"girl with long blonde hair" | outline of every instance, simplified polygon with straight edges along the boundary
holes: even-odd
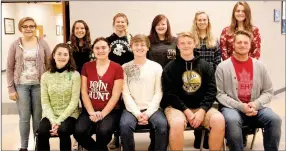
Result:
[[[205,13],[207,12],[199,11],[195,14],[192,27],[192,32],[195,37],[196,41],[196,45],[195,52],[199,52],[200,57],[209,62],[212,63],[214,71],[219,63],[221,62],[221,53],[217,39],[213,36],[211,27],[212,28],[210,20],[208,14]]]

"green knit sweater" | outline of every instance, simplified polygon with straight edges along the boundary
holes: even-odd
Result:
[[[41,80],[41,98],[42,110],[43,110],[42,114],[43,118],[45,117],[49,119],[52,124],[56,124],[60,125],[63,121],[69,117],[71,117],[78,118],[79,114],[78,106],[80,97],[80,75],[77,71],[71,72],[69,72],[65,71],[61,73],[55,72],[56,73],[51,73],[48,71],[42,75]]]

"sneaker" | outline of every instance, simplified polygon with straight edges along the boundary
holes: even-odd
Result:
[[[119,147],[119,137],[117,137],[115,136],[111,141],[109,144],[109,148],[111,149],[115,149]]]

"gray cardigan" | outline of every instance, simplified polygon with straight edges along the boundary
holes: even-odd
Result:
[[[7,68],[6,69],[8,90],[9,94],[15,92],[16,92],[15,85],[20,83],[20,78],[21,74],[24,69],[24,65],[23,52],[21,37],[20,37],[12,43],[8,52],[7,64]],[[46,41],[42,39],[38,39],[39,51],[38,49],[36,64],[39,74],[39,79],[46,70],[46,67],[48,63],[48,60],[51,54],[51,51],[49,46]]]
[[[234,108],[238,109],[243,112],[243,103],[239,100],[237,92],[238,84],[238,83],[235,70],[232,63],[231,58],[228,58],[228,59],[220,63],[217,68],[215,74],[216,81],[217,87],[218,92],[216,97],[221,104],[225,106],[230,108]],[[265,106],[266,104],[270,102],[273,95],[273,89],[271,80],[265,66],[259,61],[255,59],[252,59],[253,63],[253,86],[251,92],[251,101],[255,102],[257,109],[258,110]]]

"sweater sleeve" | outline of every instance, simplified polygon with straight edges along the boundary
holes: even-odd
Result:
[[[8,53],[7,63],[6,72],[7,78],[8,92],[9,94],[12,93],[16,92],[14,81],[14,75],[15,65],[16,59],[15,61],[16,49],[16,44],[18,43],[14,42],[10,47]]]
[[[200,104],[200,108],[204,109],[206,112],[210,109],[214,102],[216,98],[217,91],[215,77],[213,67],[209,64],[207,62],[205,69],[204,67],[206,78],[205,78],[207,81],[206,92],[202,101]]]
[[[156,68],[155,77],[155,91],[154,95],[152,99],[152,101],[149,107],[146,111],[146,114],[149,116],[147,117],[151,117],[153,113],[155,113],[158,109],[160,105],[160,103],[162,99],[163,93],[162,94],[161,79],[162,72],[162,68],[158,63],[158,67]]]
[[[41,101],[43,114],[47,117],[52,124],[55,124],[55,119],[56,121],[54,114],[53,115],[53,110],[51,106],[48,90],[47,79],[48,81],[47,72],[43,74],[41,78]]]
[[[261,68],[262,72],[260,73],[262,74],[261,77],[263,77],[262,82],[261,80],[262,84],[262,89],[260,90],[261,94],[255,101],[254,99],[255,105],[256,103],[257,110],[261,109],[264,105],[270,102],[273,96],[274,92],[273,93],[273,88],[272,84],[271,79],[268,72],[267,72],[266,68],[262,63],[261,66],[262,64]]]
[[[170,71],[170,64],[168,64],[164,69],[163,71],[161,80],[162,80],[163,98],[163,106],[167,107],[167,106],[171,105],[173,107],[182,111],[186,110],[188,108],[182,100],[180,100],[179,96],[178,98],[179,94],[179,90],[177,86],[176,88],[176,83],[173,82],[174,80],[172,76],[172,73],[175,71]]]
[[[72,76],[72,86],[71,99],[68,106],[67,107],[61,115],[56,119],[55,123],[59,125],[73,113],[78,106],[79,105],[80,91],[80,74],[76,71],[75,71]]]
[[[253,58],[259,59],[260,57],[260,53],[261,49],[260,51],[261,45],[261,39],[259,31],[260,30],[256,27],[254,27],[253,34],[254,37],[253,37],[251,49],[252,49],[250,56]]]
[[[223,68],[221,64],[217,67],[215,74],[217,89],[217,93],[216,97],[219,102],[220,103],[225,106],[231,108],[239,109],[239,110],[243,112],[243,103],[239,101],[237,101],[231,97],[227,94],[224,85],[224,83],[231,83],[230,81],[226,81],[223,74]]]
[[[225,60],[231,56],[228,55],[227,44],[227,40],[226,33],[227,35],[226,31],[227,33],[227,28],[228,27],[224,28],[221,34],[220,39],[220,47],[222,55],[221,55],[223,60]]]
[[[127,81],[128,81],[127,77],[128,78],[124,70],[124,79],[123,90],[122,94],[124,103],[127,110],[132,113],[136,118],[141,112],[137,107],[137,106],[134,101],[130,93]]]
[[[43,45],[44,49],[45,57],[45,65],[47,68],[49,60],[49,59],[51,56],[51,50],[47,42],[46,41],[42,39],[41,41]]]

